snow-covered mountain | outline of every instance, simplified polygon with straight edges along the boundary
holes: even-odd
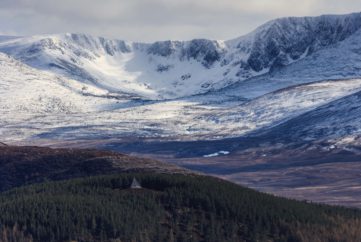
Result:
[[[263,25],[247,35],[229,41],[217,41],[201,39],[186,41],[164,41],[150,44],[113,40],[81,34],[65,34],[23,37],[0,37],[0,43],[0,106],[0,133],[3,141],[45,139],[87,139],[136,136],[173,140],[189,140],[220,139],[254,134],[261,130],[270,130],[335,102],[361,91],[361,13],[345,15],[331,15],[315,17],[276,19]],[[351,131],[356,134],[360,131],[357,122],[353,122]],[[313,130],[312,124],[306,129]]]
[[[276,72],[291,64],[307,57],[317,57],[318,52],[335,46],[353,36],[361,27],[361,13],[346,15],[332,15],[316,17],[294,18],[284,18],[271,21],[258,28],[250,34],[228,41],[217,41],[202,39],[197,39],[189,41],[163,41],[150,44],[129,42],[120,40],[113,40],[81,34],[64,34],[0,39],[0,51],[5,53],[35,68],[56,73],[97,87],[113,93],[127,93],[143,99],[161,100],[179,98],[220,89],[235,83],[241,83],[253,77]],[[322,74],[312,73],[313,80],[322,80]]]
[[[2,114],[0,118],[0,130],[3,141],[43,139],[97,139],[105,137],[122,137],[126,136],[141,137],[150,137],[162,139],[200,140],[205,139],[216,139],[241,136],[263,128],[272,127],[341,98],[361,91],[361,79],[352,79],[333,81],[324,81],[294,86],[272,92],[250,100],[236,99],[219,96],[205,95],[189,97],[181,99],[164,101],[148,101],[136,100],[128,96],[113,96],[102,89],[70,79],[30,67],[4,54],[0,54],[0,105]]]
[[[63,34],[59,35],[28,37],[3,41],[0,45],[0,50],[35,68],[57,73],[67,77],[76,79],[81,82],[88,83],[113,93],[129,93],[144,99],[166,99],[195,94],[208,90],[210,85],[220,81],[223,77],[219,69],[219,63],[215,63],[226,49],[222,41],[194,40],[187,42],[168,41],[151,44],[133,43],[115,40],[107,40],[103,38],[79,34]],[[209,74],[213,79],[208,80]],[[214,64],[218,67],[211,68]]]

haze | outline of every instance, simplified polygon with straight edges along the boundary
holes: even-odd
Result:
[[[84,33],[111,38],[139,41],[150,41],[171,39],[184,40],[195,38],[226,39],[234,38],[247,33],[264,22],[275,18],[287,16],[311,16],[325,14],[340,14],[361,11],[361,0],[306,0],[302,1],[296,0],[225,0],[221,1],[211,0],[119,0],[66,0],[60,1],[38,0],[1,0],[0,5],[0,35],[27,35],[61,33],[69,32]]]

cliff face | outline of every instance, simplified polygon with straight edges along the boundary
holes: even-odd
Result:
[[[361,14],[351,14],[349,15],[337,16],[333,15],[327,16],[297,18],[293,17],[274,20],[262,26],[253,33],[254,37],[252,46],[249,50],[250,55],[247,61],[251,68],[257,71],[279,65],[286,65],[299,59],[307,55],[311,55],[316,51],[344,40],[352,35],[361,28]],[[241,40],[237,45],[241,48],[244,46]]]

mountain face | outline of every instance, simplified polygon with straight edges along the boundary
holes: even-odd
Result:
[[[189,41],[165,41],[149,44],[128,42],[119,40],[112,40],[80,34],[68,34],[2,39],[0,45],[0,50],[29,65],[38,69],[49,71],[90,84],[110,92],[132,94],[143,99],[173,99],[220,89],[234,83],[241,82],[250,78],[281,69],[308,56],[313,56],[320,50],[328,48],[345,40],[357,32],[361,26],[361,14],[351,14],[342,16],[329,16],[298,18],[287,18],[270,21],[249,34],[239,38],[227,41],[215,41],[203,39],[197,39]]]
[[[286,18],[274,20],[262,26],[253,33],[254,37],[251,48],[246,51],[250,54],[247,60],[247,65],[255,71],[260,71],[264,69],[268,69],[272,70],[286,65],[303,57],[311,54],[323,48],[344,40],[359,30],[361,26],[359,22],[361,19],[361,14],[353,14],[345,16],[323,16],[314,18],[310,17],[302,18]],[[237,47],[241,49],[247,49],[242,38],[232,42],[237,42]]]
[[[206,92],[208,86],[204,71],[209,69],[220,60],[224,48],[218,41],[200,40],[195,40],[187,42],[157,42],[153,44],[131,43],[115,40],[108,40],[101,38],[78,34],[63,34],[65,35],[44,36],[24,38],[7,41],[1,44],[0,50],[36,68],[57,73],[103,89],[113,93],[128,93],[146,99],[154,99],[175,98],[201,92],[203,88]],[[222,78],[221,74],[217,73],[218,78]],[[213,73],[218,72],[213,69]],[[211,80],[215,82],[219,80]]]

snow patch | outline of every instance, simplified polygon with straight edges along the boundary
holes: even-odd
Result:
[[[216,157],[222,155],[227,155],[231,153],[228,151],[218,151],[218,152],[206,155],[203,155],[203,157],[207,158],[212,157]]]

